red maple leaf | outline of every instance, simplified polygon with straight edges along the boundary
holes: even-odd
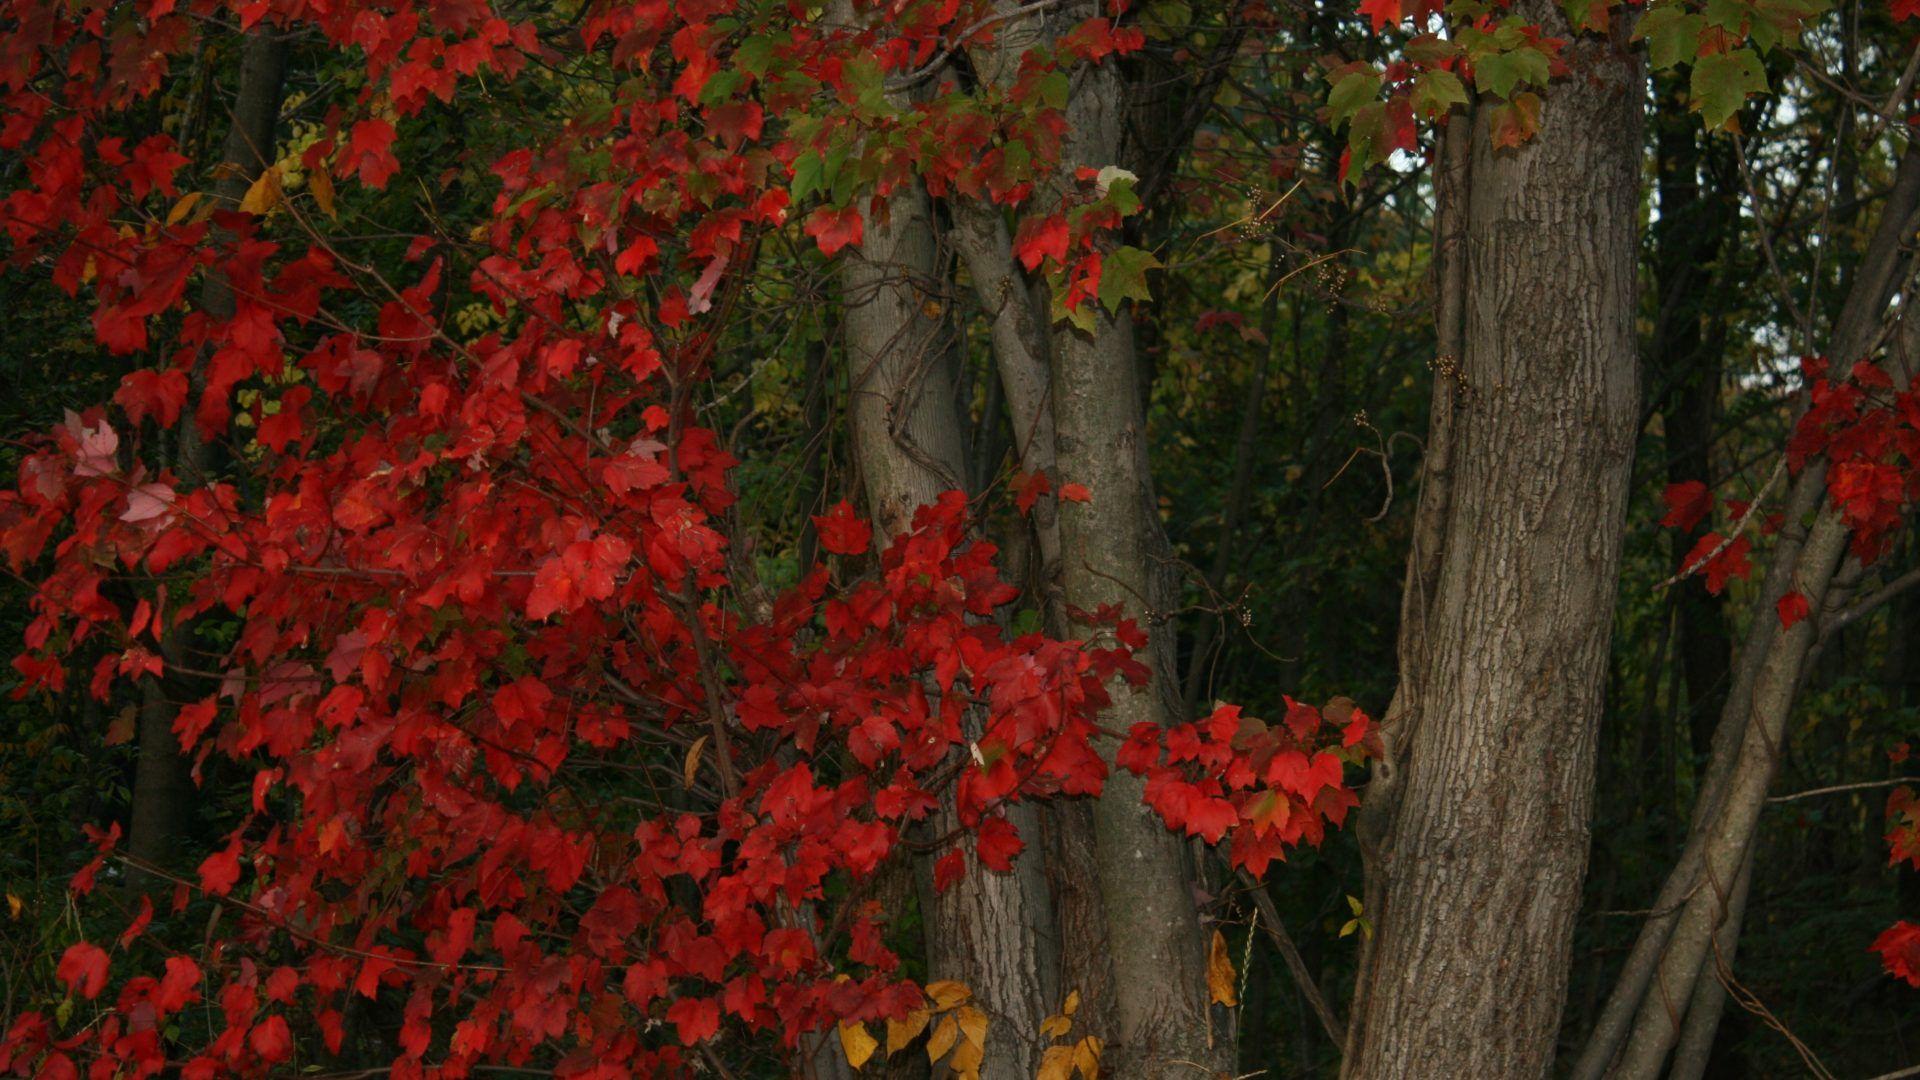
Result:
[[[1886,971],[1915,987],[1920,987],[1920,927],[1906,920],[1902,920],[1880,934],[1870,947],[1871,951],[1879,953]]]
[[[1780,598],[1777,604],[1777,613],[1783,630],[1788,629],[1808,616],[1810,610],[1807,598],[1797,591],[1789,591]]]
[[[857,516],[849,503],[843,500],[834,505],[825,515],[816,515],[811,518],[823,548],[831,553],[850,556],[865,553],[872,539],[872,527]]]
[[[1030,217],[1022,221],[1014,242],[1014,250],[1024,268],[1030,272],[1036,270],[1046,258],[1051,258],[1058,264],[1065,264],[1069,247],[1069,228],[1064,216],[1056,214],[1045,217]]]
[[[863,238],[864,223],[861,215],[857,209],[850,207],[838,209],[823,206],[818,208],[809,216],[805,225],[805,233],[814,238],[823,254],[831,257],[846,246],[859,244]]]
[[[1703,482],[1696,480],[1667,485],[1662,496],[1668,510],[1660,522],[1663,526],[1691,532],[1711,510],[1714,502],[1712,494]]]
[[[1372,30],[1377,33],[1388,26],[1398,24],[1402,18],[1402,0],[1361,0],[1358,9],[1359,13],[1369,18]]]
[[[108,972],[108,955],[104,950],[90,943],[80,942],[69,947],[63,954],[56,968],[56,976],[71,989],[77,989],[84,998],[91,999],[97,996],[105,985]]]

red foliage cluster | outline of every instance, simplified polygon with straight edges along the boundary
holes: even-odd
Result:
[[[618,1077],[676,1070],[716,1032],[758,1033],[791,1049],[803,1033],[912,1011],[922,1000],[881,938],[888,914],[862,896],[913,830],[948,803],[988,873],[1006,871],[1024,843],[1001,812],[1013,800],[1094,795],[1106,779],[1098,718],[1112,688],[1144,682],[1139,629],[1115,611],[1088,642],[1006,633],[994,616],[1011,598],[958,493],[918,512],[912,529],[870,557],[871,529],[843,505],[816,520],[823,547],[842,559],[771,596],[740,566],[729,455],[692,403],[758,233],[786,223],[791,201],[834,186],[801,181],[852,152],[878,195],[916,176],[939,192],[1020,202],[1057,157],[1063,65],[1140,44],[1099,18],[1025,64],[1012,88],[890,109],[874,98],[884,79],[919,69],[980,13],[952,3],[909,4],[878,33],[829,31],[783,5],[747,12],[732,0],[588,4],[577,33],[627,78],[611,106],[498,160],[495,211],[465,263],[428,235],[410,245],[411,280],[394,283],[340,250],[284,192],[255,212],[175,199],[186,160],[164,135],[129,146],[99,131],[156,90],[217,19],[310,30],[366,59],[367,88],[300,157],[304,172],[381,188],[402,168],[409,119],[480,71],[501,80],[556,57],[531,24],[506,22],[479,0],[361,6],[294,0],[89,7],[22,0],[1,5],[2,148],[27,162],[23,184],[0,200],[13,266],[46,260],[61,288],[91,295],[101,344],[163,359],[124,377],[113,404],[72,415],[22,464],[16,489],[0,495],[0,552],[38,582],[25,651],[14,661],[29,690],[59,691],[81,663],[96,695],[164,673],[206,680],[206,697],[180,705],[174,731],[199,770],[216,753],[252,775],[252,812],[173,897],[212,896],[238,912],[238,927],[202,953],[123,979],[107,1012],[72,1028],[34,1011],[18,1017],[0,1047],[0,1070],[49,1076],[271,1073],[294,1053],[292,1023],[339,1047],[351,998],[390,998],[404,1015],[393,1075],[466,1075],[476,1063],[546,1060],[564,1077]],[[1340,820],[1352,802],[1340,765],[1363,756],[1366,718],[1293,706],[1275,729],[1223,709],[1198,725],[1128,734],[1122,757],[1170,825],[1231,847],[1233,861],[1256,870]],[[1061,263],[1119,220],[1125,187],[1082,176],[1068,235],[1054,217],[1020,228],[1022,258]],[[187,421],[243,447],[224,476],[187,476],[156,463],[154,435]],[[199,618],[233,623],[232,647],[207,666],[168,671],[169,629]],[[86,1000],[108,992],[111,951],[80,942],[62,957],[57,975]],[[821,201],[804,226],[828,253],[861,238],[851,202]],[[168,1045],[168,1019],[205,997],[225,1021],[203,1045]],[[456,288],[492,305],[498,328],[460,335],[439,298]],[[217,271],[235,298],[230,318],[189,304],[189,284]],[[629,776],[633,800],[591,800],[579,784]],[[959,836],[945,836],[941,884],[969,874]],[[306,231],[295,247],[264,220],[280,204]],[[74,886],[85,893],[120,835],[115,827]],[[1076,289],[1097,290],[1098,253],[1081,256]]]

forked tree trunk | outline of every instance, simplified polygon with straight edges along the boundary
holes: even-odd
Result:
[[[1361,972],[1344,1073],[1363,1078],[1539,1077],[1549,1069],[1565,994],[1571,935],[1582,892],[1601,703],[1639,402],[1634,313],[1643,72],[1621,26],[1617,42],[1581,37],[1567,48],[1573,74],[1545,92],[1539,133],[1518,149],[1493,149],[1487,107],[1475,117],[1464,219],[1462,352],[1449,425],[1448,497],[1430,549],[1410,560],[1409,585],[1421,635],[1386,727],[1389,751],[1368,791],[1370,945]],[[1572,39],[1557,5],[1528,0],[1515,13]]]
[[[1787,496],[1785,513],[1740,651],[1694,809],[1687,842],[1658,894],[1572,1073],[1576,1080],[1657,1076],[1693,1003],[1715,1007],[1711,990],[1696,996],[1701,979],[1715,978],[1713,950],[1717,940],[1724,958],[1730,951],[1745,901],[1740,884],[1750,842],[1777,763],[1776,751],[1800,686],[1802,669],[1815,639],[1817,619],[1806,619],[1783,631],[1772,614],[1777,600],[1790,589],[1806,597],[1813,611],[1822,611],[1845,551],[1849,532],[1826,503],[1824,459],[1814,459],[1796,476]],[[1913,253],[1907,244],[1920,220],[1920,143],[1908,144],[1869,247],[1851,275],[1852,285],[1832,332],[1829,353],[1841,366],[1877,351],[1887,338],[1888,301],[1912,274]],[[1694,1046],[1712,1034],[1695,1027]]]
[[[172,726],[177,711],[165,682],[148,678],[142,688],[137,757],[129,823],[128,849],[135,858],[158,865],[172,863],[191,815],[193,792],[190,764],[180,748]],[[245,35],[239,80],[232,106],[232,118],[214,181],[214,195],[222,207],[234,207],[273,157],[275,135],[284,92],[287,45],[274,28],[263,25]],[[188,484],[206,484],[216,468],[211,446],[200,431],[192,407],[183,412],[176,433],[172,467]],[[201,290],[200,309],[216,320],[231,319],[235,303],[227,278],[217,266],[208,271]],[[162,643],[162,654],[170,669],[189,665],[186,650],[192,627],[170,622]],[[196,367],[192,380],[196,394],[204,384],[202,371]]]
[[[939,281],[934,228],[927,197],[917,187],[895,191],[885,216],[867,213],[862,246],[845,254],[841,273],[852,441],[879,543],[908,530],[915,509],[964,484],[966,461],[962,419],[956,408],[954,359],[938,311],[947,286]],[[987,1080],[1025,1080],[1038,1068],[1041,1022],[1058,1003],[1045,872],[1037,854],[1017,858],[1013,873],[988,872],[970,858],[967,876],[944,892],[928,890],[927,939],[933,976],[965,983],[990,1019],[986,1059],[980,1075]],[[1031,806],[1015,804],[1006,815],[1037,853],[1042,832]],[[948,809],[935,816],[934,833],[948,833],[958,824]]]
[[[1086,485],[1092,501],[1060,508],[1062,579],[1066,603],[1086,611],[1116,604],[1148,631],[1155,684],[1138,692],[1117,685],[1104,724],[1122,732],[1140,721],[1163,725],[1173,718],[1179,690],[1171,662],[1171,622],[1164,621],[1165,589],[1155,555],[1165,544],[1153,502],[1131,318],[1124,308],[1117,317],[1098,311],[1092,333],[1056,327],[1053,351],[1053,405],[1060,481]],[[1141,803],[1142,783],[1128,772],[1115,771],[1094,809],[1097,874],[1108,927],[1114,991],[1109,1065],[1117,1076],[1190,1078],[1225,1069],[1231,1057],[1225,1030],[1212,1031],[1206,987],[1204,945],[1185,846]],[[1110,61],[1076,71],[1069,106],[1065,169],[1111,165],[1119,158],[1125,98],[1120,74]],[[1093,14],[1092,4],[1066,8],[1060,24],[1068,27]],[[1118,744],[1106,739],[1101,751],[1110,758]]]

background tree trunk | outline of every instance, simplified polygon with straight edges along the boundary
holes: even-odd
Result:
[[[130,809],[128,849],[135,858],[158,865],[170,863],[190,820],[194,790],[190,762],[181,751],[173,727],[176,697],[186,696],[173,679],[147,679],[143,687],[138,732],[138,751]],[[287,44],[276,29],[262,24],[243,39],[239,81],[232,104],[232,119],[214,178],[213,192],[221,207],[234,207],[273,158],[276,129],[285,86]],[[187,484],[208,484],[215,469],[213,448],[202,435],[191,406],[181,414],[171,467]],[[231,285],[217,266],[207,272],[201,291],[200,308],[215,320],[231,319],[235,311]],[[169,669],[192,666],[187,655],[192,626],[171,622],[162,642],[162,655]],[[205,384],[203,371],[197,367],[193,374],[194,401]]]
[[[1672,1047],[1716,935],[1724,942],[1730,907],[1777,758],[1776,748],[1799,687],[1802,667],[1815,638],[1817,619],[1807,619],[1784,631],[1772,611],[1787,590],[1800,591],[1815,612],[1821,609],[1846,545],[1847,531],[1825,503],[1825,459],[1808,461],[1788,493],[1783,521],[1738,659],[1697,796],[1687,842],[1653,904],[1573,1073],[1579,1080],[1594,1080],[1602,1075],[1655,1076]],[[1870,247],[1851,276],[1852,285],[1832,335],[1834,356],[1859,358],[1876,350],[1883,337],[1888,301],[1910,272],[1913,254],[1907,246],[1920,210],[1920,144],[1908,144]]]
[[[1633,320],[1643,73],[1620,25],[1618,43],[1584,37],[1568,48],[1574,75],[1547,92],[1539,134],[1516,150],[1493,149],[1487,108],[1476,116],[1465,214],[1464,345],[1451,437],[1450,492],[1422,644],[1401,676],[1414,682],[1388,719],[1390,752],[1367,795],[1376,843],[1369,867],[1374,935],[1362,970],[1345,1071],[1355,1077],[1544,1076],[1549,1067],[1564,999],[1572,927],[1582,893],[1599,720],[1639,403]],[[1572,39],[1557,6],[1534,2],[1516,12]]]

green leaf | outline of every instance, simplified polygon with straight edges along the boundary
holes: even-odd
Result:
[[[1749,47],[1730,52],[1701,57],[1694,64],[1690,85],[1693,108],[1701,113],[1709,129],[1721,129],[1737,113],[1749,94],[1766,93],[1768,85],[1764,68],[1757,54]]]
[[[823,175],[824,161],[817,151],[809,150],[800,154],[794,161],[794,174],[790,189],[790,196],[793,203],[799,203],[813,193],[826,187]]]
[[[1335,81],[1329,95],[1328,102],[1331,122],[1336,127],[1346,123],[1351,116],[1365,105],[1376,100],[1382,81],[1380,74],[1371,70],[1352,71]]]
[[[1475,71],[1476,85],[1502,98],[1511,98],[1514,87],[1522,83],[1543,88],[1549,80],[1550,64],[1545,54],[1531,45],[1523,45],[1508,51],[1490,54],[1476,62]]]
[[[1053,323],[1066,322],[1081,331],[1090,334],[1094,331],[1097,313],[1093,305],[1084,301],[1073,309],[1068,309],[1063,302],[1064,289],[1056,283],[1056,287],[1052,291],[1052,319]]]
[[[1412,95],[1412,104],[1416,111],[1430,115],[1442,115],[1455,105],[1466,105],[1469,99],[1461,80],[1450,71],[1436,69],[1422,73],[1416,82]]]
[[[765,73],[770,63],[774,47],[774,39],[769,36],[752,36],[743,41],[734,54],[736,64],[741,70],[757,76]]]
[[[1117,313],[1122,303],[1129,299],[1144,303],[1151,298],[1145,277],[1146,271],[1161,267],[1160,263],[1150,251],[1132,247],[1121,247],[1107,254],[1103,257],[1098,293],[1101,303],[1112,313]]]
[[[1648,41],[1650,63],[1654,69],[1666,69],[1690,60],[1697,55],[1699,38],[1706,25],[1705,17],[1674,4],[1651,8],[1640,19],[1635,30],[1635,39]]]
[[[701,103],[707,105],[718,105],[727,103],[737,95],[740,84],[744,77],[742,71],[736,68],[728,68],[714,72],[701,90],[700,99]]]
[[[1070,89],[1070,78],[1065,71],[1055,70],[1038,80],[1036,89],[1042,106],[1052,109],[1063,109],[1066,105]]]
[[[1711,26],[1724,29],[1737,36],[1744,36],[1744,25],[1752,18],[1753,6],[1745,0],[1707,0],[1703,10],[1706,23]]]

